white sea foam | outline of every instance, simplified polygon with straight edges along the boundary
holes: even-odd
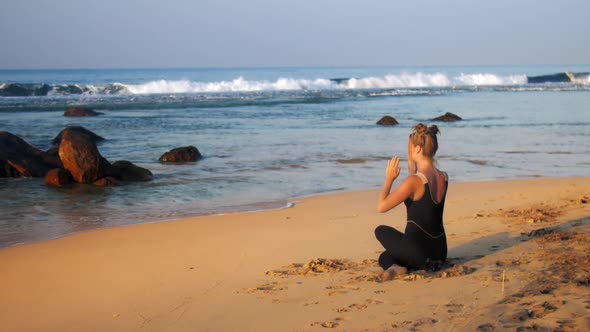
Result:
[[[402,89],[457,86],[519,85],[527,83],[527,77],[523,75],[501,76],[487,73],[465,74],[451,78],[442,73],[419,73],[410,73],[390,74],[380,77],[351,78],[338,81],[322,78],[312,79],[280,78],[275,81],[261,80],[248,80],[242,77],[227,81],[204,82],[185,80],[160,80],[137,84],[114,83],[101,87],[90,85],[78,87],[90,94],[165,94],[198,93],[243,92],[309,90],[345,90],[368,89]],[[589,77],[584,77],[579,79],[579,83],[590,83]]]
[[[526,75],[497,76],[497,75],[487,73],[467,74],[462,74],[454,79],[458,82],[458,85],[478,86],[495,85],[521,85],[527,83],[527,79]]]
[[[242,77],[229,81],[207,82],[198,82],[186,80],[172,81],[163,80],[147,82],[148,83],[133,85],[125,85],[127,91],[132,94],[176,93],[191,93],[214,92],[241,92],[293,90],[324,89],[334,88],[336,84],[327,79],[317,79],[313,80],[286,78],[280,78],[274,82],[268,81],[252,81],[246,80]]]
[[[403,73],[399,75],[387,75],[383,77],[370,77],[358,79],[353,78],[340,84],[350,89],[375,89],[398,88],[425,87],[442,87],[451,85],[451,82],[446,75],[440,73],[432,74],[417,73],[413,74]]]
[[[590,75],[585,75],[587,76],[583,76],[577,77],[577,76],[572,79],[572,83],[581,84],[590,84]]]

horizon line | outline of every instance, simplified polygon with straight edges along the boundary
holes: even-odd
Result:
[[[61,71],[102,70],[192,70],[215,69],[220,70],[229,69],[269,69],[292,68],[368,68],[391,67],[480,67],[499,67],[522,66],[588,66],[590,63],[585,64],[581,63],[573,64],[546,63],[542,64],[455,64],[423,64],[371,65],[301,65],[253,66],[198,66],[192,67],[188,66],[136,67],[78,67],[62,68],[56,67],[20,68],[0,68],[0,71]]]

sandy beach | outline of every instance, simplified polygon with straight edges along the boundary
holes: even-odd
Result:
[[[442,271],[414,271],[399,280],[379,282],[380,270],[375,261],[382,249],[372,233],[375,227],[384,223],[403,230],[406,210],[401,206],[385,214],[376,212],[377,190],[329,194],[296,200],[293,208],[279,210],[200,217],[182,220],[103,229],[39,243],[27,244],[0,250],[0,320],[3,331],[319,331],[332,328],[343,331],[390,331],[394,330],[479,331],[530,330],[580,331],[590,329],[590,208],[587,202],[590,195],[590,178],[541,178],[532,180],[450,183],[445,210],[445,224],[449,246],[449,262]]]

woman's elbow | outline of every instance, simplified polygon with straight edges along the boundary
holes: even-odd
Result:
[[[380,213],[384,213],[388,211],[390,209],[385,206],[383,205],[385,204],[378,203],[377,207],[377,211]]]

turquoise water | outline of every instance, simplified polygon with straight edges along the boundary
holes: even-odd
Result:
[[[81,125],[106,138],[98,149],[108,161],[128,160],[153,171],[154,181],[111,188],[98,188],[80,185],[73,188],[47,188],[41,179],[0,179],[0,247],[52,238],[95,228],[178,218],[186,216],[282,207],[302,196],[326,192],[375,188],[381,184],[387,159],[393,155],[405,156],[407,137],[412,126],[447,112],[459,114],[465,120],[454,123],[438,123],[440,129],[438,161],[440,167],[449,173],[452,181],[472,181],[540,177],[590,176],[590,80],[581,74],[572,82],[527,83],[527,77],[565,72],[588,73],[590,66],[521,66],[517,67],[456,67],[184,69],[27,71],[0,71],[0,130],[14,133],[40,149],[48,149],[52,138],[65,126]],[[163,165],[157,161],[160,155],[173,147],[195,145],[205,157],[200,162],[180,165]],[[95,118],[64,118],[63,110],[70,105],[88,105],[105,114]],[[45,94],[36,96],[16,96],[8,86],[17,83],[27,92],[46,84]],[[393,115],[401,124],[394,127],[379,127],[374,123],[384,115]]]

